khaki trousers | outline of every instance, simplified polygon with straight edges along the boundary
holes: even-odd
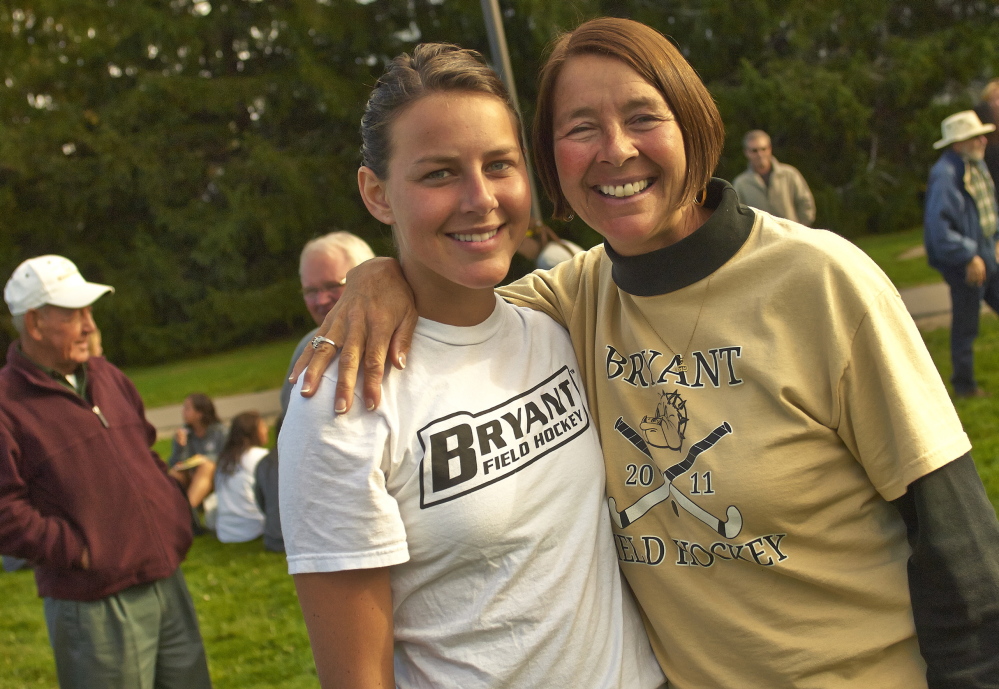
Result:
[[[173,575],[151,583],[135,586],[98,601],[75,601],[44,598],[44,607],[50,642],[53,648],[60,689],[210,689],[211,685],[204,649],[194,608],[182,573],[179,567]]]

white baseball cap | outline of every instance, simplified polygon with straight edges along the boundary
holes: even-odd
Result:
[[[56,255],[46,255],[29,259],[20,264],[7,282],[4,291],[4,298],[12,315],[19,315],[47,304],[72,309],[81,308],[89,305],[108,292],[114,292],[114,288],[108,285],[86,282],[73,262],[64,257]]]
[[[933,144],[933,149],[940,149],[951,144],[967,140],[996,130],[996,126],[992,124],[983,124],[975,111],[969,110],[956,113],[943,120],[941,127],[943,138]]]

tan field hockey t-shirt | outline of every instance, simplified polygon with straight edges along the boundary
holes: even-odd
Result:
[[[649,269],[646,259],[613,262],[601,246],[545,273],[536,273],[499,292],[509,301],[543,310],[569,328],[601,439],[619,562],[644,612],[653,647],[672,684],[677,689],[788,687],[909,689],[926,686],[925,667],[917,647],[906,572],[909,549],[902,520],[890,501],[904,494],[909,483],[971,450],[938,374],[894,287],[869,258],[843,238],[739,207],[728,192],[713,216],[681,249],[710,251],[744,233],[711,274],[661,294],[633,297],[614,282],[634,282],[633,268]],[[683,273],[683,262],[662,267]]]

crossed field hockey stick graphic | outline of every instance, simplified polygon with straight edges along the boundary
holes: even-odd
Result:
[[[666,482],[643,496],[631,506],[619,511],[613,497],[608,498],[613,520],[619,528],[623,528],[639,519],[655,506],[671,497],[687,512],[707,525],[724,537],[730,539],[735,538],[741,531],[743,524],[743,518],[738,508],[733,505],[729,506],[726,512],[727,521],[723,521],[702,508],[675,487],[672,482],[677,477],[689,471],[698,456],[715,445],[722,438],[733,431],[728,422],[724,422],[700,441],[691,446],[684,460],[668,468],[663,472]],[[652,456],[644,439],[620,417],[613,427],[633,445],[651,460]]]

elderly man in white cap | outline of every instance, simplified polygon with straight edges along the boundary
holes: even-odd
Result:
[[[924,213],[924,238],[930,265],[941,272],[950,289],[952,303],[951,356],[953,367],[952,384],[957,397],[983,397],[989,394],[979,387],[974,376],[973,343],[978,334],[980,309],[982,300],[999,313],[999,271],[997,267],[996,234],[999,217],[994,183],[984,161],[986,134],[997,129],[993,124],[983,124],[975,112],[968,110],[951,115],[942,122],[942,138],[933,144],[935,149],[948,148],[930,170]]]
[[[184,495],[151,448],[155,435],[134,385],[112,364],[91,354],[87,340],[96,327],[90,305],[114,288],[86,281],[70,260],[52,255],[29,259],[16,268],[3,293],[20,337],[9,346],[6,365],[0,371],[0,553],[26,559],[33,565],[61,687],[125,688],[148,687],[186,689],[210,687],[206,658],[193,605],[179,566],[192,542],[190,511]]]

